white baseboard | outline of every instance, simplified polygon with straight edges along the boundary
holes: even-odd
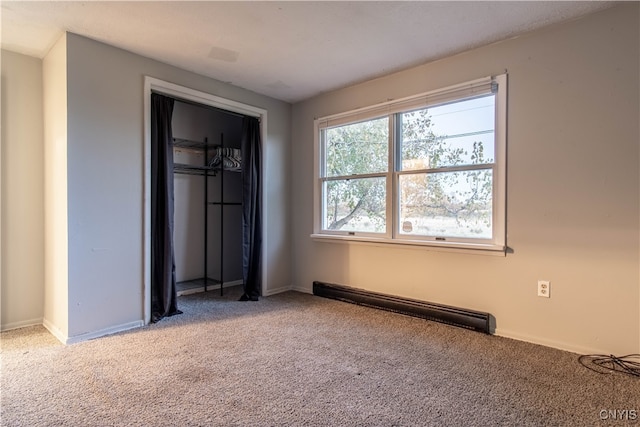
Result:
[[[73,344],[92,339],[132,329],[137,328],[144,326],[144,322],[145,321],[141,320],[136,321],[114,326],[100,330],[83,334],[70,337],[67,338],[65,344]]]
[[[42,323],[44,327],[62,343],[65,344],[67,339],[67,336],[48,320],[44,318]]]
[[[35,318],[37,319],[32,319],[15,322],[4,324],[0,326],[0,330],[1,332],[22,328],[32,326],[43,325],[43,318]]]
[[[289,289],[291,290],[303,293],[309,294],[313,294],[313,290],[312,288],[304,287],[299,287],[293,286]]]
[[[47,329],[61,342],[66,345],[74,344],[112,334],[144,326],[143,320],[136,321],[114,326],[96,331],[91,332],[70,337],[63,333],[50,322],[45,319],[43,322],[43,326]]]
[[[236,286],[240,286],[243,284],[243,280],[242,279],[238,279],[240,280],[236,280],[223,283],[225,288]],[[219,286],[218,287],[219,289]]]
[[[292,290],[291,286],[284,286],[276,288],[267,290],[263,295],[265,297],[281,293],[286,292]]]
[[[517,340],[562,350],[582,355],[587,354],[610,354],[610,352],[602,349],[591,348],[570,344],[565,342],[561,342],[540,337],[523,334],[508,330],[496,328],[494,335]]]

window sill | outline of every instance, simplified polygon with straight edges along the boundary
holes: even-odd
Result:
[[[503,246],[488,244],[458,243],[454,242],[441,242],[402,239],[394,240],[383,238],[321,234],[310,234],[312,239],[319,242],[349,244],[361,244],[375,246],[386,247],[399,246],[405,248],[410,248],[443,252],[447,252],[494,256],[506,256],[507,248]]]

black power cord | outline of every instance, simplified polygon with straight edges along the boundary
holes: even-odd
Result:
[[[612,372],[619,372],[640,378],[640,354],[632,354],[618,357],[613,355],[583,355],[579,357],[579,362],[585,367],[595,372],[601,373]]]

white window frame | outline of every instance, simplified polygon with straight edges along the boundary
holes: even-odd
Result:
[[[496,253],[506,251],[506,182],[507,74],[501,74],[484,78],[413,96],[321,118],[314,120],[314,228],[311,237],[317,240],[344,242],[364,242],[380,244],[393,244],[455,249],[465,249]],[[492,239],[450,238],[443,239],[427,236],[403,235],[399,233],[399,204],[397,198],[400,172],[396,166],[395,114],[484,95],[492,92],[495,94],[495,160],[492,167],[493,181],[493,204]],[[385,233],[370,233],[322,229],[323,213],[323,172],[324,163],[321,131],[328,128],[375,119],[384,116],[390,117],[389,157],[386,175],[387,182],[386,229]]]
[[[388,154],[387,165],[387,170],[384,172],[377,172],[344,176],[326,177],[324,167],[326,163],[321,139],[319,142],[320,172],[317,177],[320,181],[319,184],[320,198],[323,199],[324,195],[323,183],[338,180],[377,178],[385,177],[386,181],[386,200],[385,204],[386,208],[386,230],[382,233],[359,231],[355,232],[343,230],[334,230],[322,229],[322,222],[324,217],[323,204],[319,200],[320,206],[320,222],[317,227],[321,234],[340,236],[353,236],[373,238],[374,239],[382,237],[386,239],[392,239],[392,222],[393,202],[392,198],[393,192],[393,138],[392,134],[393,130],[393,125],[389,122],[387,149]],[[388,115],[384,115],[370,118],[349,123],[350,124],[382,118],[388,120]],[[320,129],[318,129],[316,138],[321,138],[320,133]]]

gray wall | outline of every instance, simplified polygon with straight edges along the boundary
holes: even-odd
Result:
[[[496,334],[580,352],[634,353],[640,352],[639,207],[639,3],[625,3],[600,13],[333,92],[293,105],[292,187],[292,263],[294,288],[309,293],[314,279],[401,296],[490,312],[496,317]],[[489,75],[501,74],[507,68],[509,76],[508,113],[508,180],[507,209],[508,245],[513,252],[501,257],[378,245],[324,243],[310,239],[313,228],[313,119],[407,96]],[[551,280],[551,299],[536,297],[538,279]]]
[[[143,83],[146,75],[265,109],[268,113],[268,138],[264,143],[266,155],[266,191],[269,198],[265,235],[269,260],[267,278],[271,292],[290,287],[288,221],[287,217],[290,139],[290,105],[164,64],[73,34],[67,34],[68,132],[68,203],[69,243],[69,337],[75,337],[129,325],[143,318],[143,235],[144,215],[143,208],[144,164]]]
[[[1,306],[1,317],[0,322],[2,330],[42,323],[44,306],[44,214],[43,107],[42,60],[2,50],[2,84],[1,127],[2,131],[1,162],[1,220],[1,241],[2,261],[0,294]]]

